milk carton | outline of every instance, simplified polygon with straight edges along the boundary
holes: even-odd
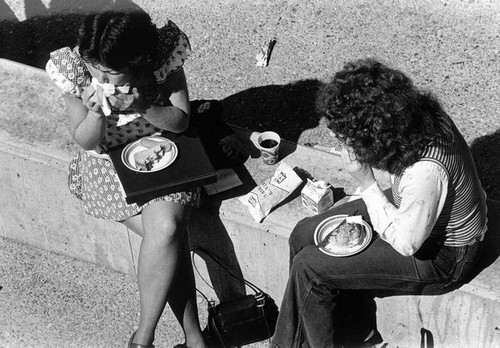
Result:
[[[333,191],[331,186],[323,181],[319,181],[308,179],[307,178],[307,182],[301,192],[301,196],[303,205],[314,213],[317,214],[324,212],[328,209],[334,204]]]

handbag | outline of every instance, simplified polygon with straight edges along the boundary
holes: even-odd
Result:
[[[212,346],[226,348],[237,347],[265,340],[271,338],[274,333],[277,319],[279,312],[274,300],[266,293],[249,281],[236,275],[225,267],[220,261],[205,250],[201,249],[192,249],[193,252],[202,252],[208,256],[233,277],[242,282],[255,293],[246,295],[222,302],[216,305],[214,300],[209,300],[198,288],[197,290],[205,299],[208,304],[208,320],[207,327],[205,331]],[[193,263],[195,270],[194,257],[193,253]]]

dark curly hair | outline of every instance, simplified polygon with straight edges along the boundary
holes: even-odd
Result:
[[[342,70],[336,73],[331,81],[320,88],[316,102],[317,110],[326,117],[329,127],[336,135],[339,140],[352,148],[358,160],[375,168],[387,171],[392,174],[400,174],[406,168],[420,159],[426,147],[452,136],[452,126],[451,121],[442,108],[439,102],[429,93],[419,91],[408,77],[401,72],[390,68],[374,59],[363,59],[347,63]]]
[[[85,59],[93,63],[100,63],[111,69],[118,71],[128,67],[139,66],[146,63],[148,59],[154,57],[159,40],[157,30],[150,17],[147,13],[140,11],[129,11],[125,12],[109,11],[93,14],[86,17],[79,31],[78,46],[80,55]]]

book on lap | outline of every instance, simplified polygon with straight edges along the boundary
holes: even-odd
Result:
[[[184,191],[208,184],[214,183],[217,179],[216,172],[209,158],[197,133],[192,129],[180,134],[164,133],[162,136],[171,140],[176,144],[178,151],[177,156],[173,162],[165,168],[154,172],[139,172],[129,169],[122,161],[122,152],[126,145],[115,148],[110,151],[109,155],[114,165],[124,191],[126,202],[130,204],[135,203],[143,204],[152,199],[168,194],[176,192]]]

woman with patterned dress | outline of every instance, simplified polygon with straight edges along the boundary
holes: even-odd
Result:
[[[199,189],[169,194],[142,204],[127,204],[123,198],[121,186],[113,165],[106,153],[107,149],[162,131],[181,133],[188,127],[190,114],[188,90],[183,68],[183,63],[190,53],[190,44],[185,34],[170,20],[163,28],[156,28],[148,14],[141,12],[110,12],[88,15],[79,31],[78,46],[72,49],[67,47],[52,52],[45,69],[56,85],[62,89],[72,136],[82,149],[70,165],[69,183],[70,191],[80,199],[86,213],[98,218],[119,221],[143,237],[141,242],[137,274],[140,296],[140,317],[138,327],[129,340],[129,347],[153,347],[155,328],[168,301],[185,334],[185,346],[205,348],[198,319],[193,271],[190,262],[186,223],[191,208],[199,204]],[[116,87],[113,93],[107,95],[102,91],[109,85]]]
[[[439,294],[454,289],[470,279],[479,259],[482,241],[487,228],[486,207],[486,196],[477,174],[473,159],[467,144],[451,119],[432,95],[416,88],[410,79],[401,72],[372,59],[363,59],[347,63],[320,91],[317,102],[319,111],[328,119],[328,126],[343,145],[342,160],[345,168],[360,185],[361,198],[339,206],[325,213],[300,221],[290,235],[290,273],[271,347],[371,347],[383,341],[376,325],[374,296],[410,294]],[[341,214],[362,215],[364,220],[371,224],[376,234],[366,249],[347,257],[333,257],[322,252],[315,243],[313,236],[318,225],[326,218]],[[379,186],[371,168],[382,170],[390,174],[392,186],[388,196]]]

